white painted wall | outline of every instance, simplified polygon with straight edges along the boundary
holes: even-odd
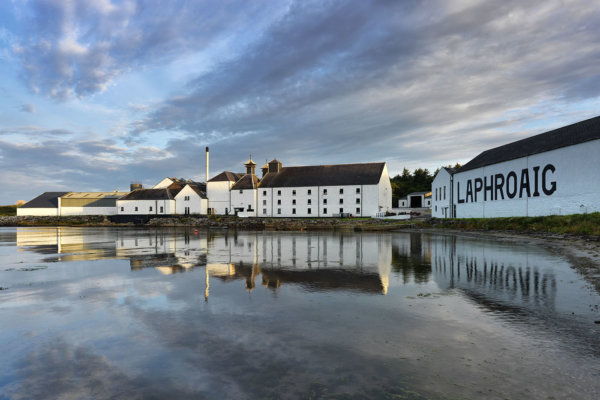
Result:
[[[598,196],[600,192],[600,180],[597,175],[600,168],[600,139],[531,156],[492,165],[454,175],[454,200],[457,206],[457,218],[557,215],[592,212],[600,211]],[[459,200],[465,200],[467,184],[469,178],[473,183],[476,178],[489,180],[491,175],[502,174],[507,181],[507,174],[513,170],[517,177],[517,195],[511,199],[507,196],[505,183],[503,200],[500,192],[495,193],[499,199],[484,200],[482,191],[478,192],[477,201],[459,203]],[[546,165],[554,166],[555,172],[548,171],[546,185],[549,190],[554,181],[557,190],[550,194],[545,194],[542,189],[542,171]],[[531,196],[527,197],[525,189],[521,197],[520,185],[522,170],[528,170]],[[539,167],[537,193],[535,189],[535,167]]]
[[[384,164],[384,166],[381,177],[380,176],[378,199],[378,212],[386,212],[391,211],[392,207],[392,193],[391,184],[387,167],[387,164]],[[370,211],[366,211],[371,213],[368,215],[374,216],[375,214]]]
[[[439,218],[451,218],[451,175],[445,168],[441,168],[436,175],[432,183],[432,199],[431,203],[432,213],[432,217]]]
[[[117,215],[117,210],[116,206],[114,207],[65,207],[61,206],[60,211],[60,216],[67,216],[90,215]]]
[[[58,216],[58,208],[23,208],[19,207],[17,210],[17,216]]]
[[[186,207],[189,207],[189,214],[197,214],[206,215],[208,202],[207,199],[202,198],[187,184],[175,197],[175,213],[177,214],[184,215]],[[189,197],[189,200],[186,200],[186,197]]]
[[[370,191],[371,209],[377,210],[378,185],[346,185],[342,186],[322,186],[279,188],[258,188],[258,217],[332,217],[341,213],[349,213],[355,216],[374,215],[376,211],[372,211],[372,214],[365,214],[364,208],[365,190]]]
[[[208,208],[213,209],[213,214],[225,215],[227,210],[232,215],[232,211],[230,199],[230,189],[234,182],[228,181],[219,181],[215,182],[207,182],[207,188]]]
[[[117,200],[117,214],[122,215],[143,215],[160,214],[162,215],[175,213],[175,200]],[[161,205],[163,208],[163,213],[160,212]]]
[[[242,213],[238,214],[238,215],[246,217],[253,217],[257,216],[257,211],[256,207],[257,199],[257,189],[247,189],[237,190],[233,189],[231,192],[231,210],[235,210],[237,208],[241,208],[243,209]],[[248,211],[249,207],[252,211]]]

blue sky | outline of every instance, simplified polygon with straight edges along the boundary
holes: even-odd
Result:
[[[132,180],[151,185],[168,176],[204,180],[204,146],[211,146],[211,173],[224,170],[241,171],[250,153],[257,163],[276,157],[286,165],[387,161],[391,174],[419,167],[435,170],[439,166],[467,161],[485,149],[598,115],[600,100],[600,8],[590,1],[391,1],[248,1],[56,0],[0,1],[0,186],[0,204],[13,204],[19,199],[28,200],[45,191],[126,190]]]

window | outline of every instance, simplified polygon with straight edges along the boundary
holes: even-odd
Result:
[[[323,204],[327,204],[327,199],[323,199]]]
[[[163,213],[164,211],[164,209],[162,205],[160,208],[160,213]]]
[[[311,208],[308,208],[307,210],[307,214],[311,214]]]
[[[293,194],[295,197],[296,193],[296,190],[293,190],[292,192],[292,196]]]
[[[340,188],[339,190],[339,194],[343,194],[344,193],[343,188]]]
[[[326,195],[327,193],[327,189],[323,189],[323,194]]]
[[[281,199],[278,199],[277,202],[278,205],[281,205]]]
[[[266,196],[267,195],[267,191],[265,190],[263,190],[263,196]]]
[[[356,208],[356,213],[359,214],[360,214],[360,208]]]
[[[310,206],[311,202],[311,199],[308,199],[307,201],[307,205],[308,203]]]
[[[444,186],[443,194],[443,198],[445,201],[446,197],[446,186]]]
[[[343,204],[343,200],[341,197],[339,200],[340,205],[341,204]]]
[[[296,199],[293,199],[292,202],[293,205],[296,205]]]
[[[356,194],[360,194],[360,188],[356,188]]]
[[[124,211],[124,207],[122,207],[119,209],[123,212]]]
[[[292,210],[292,214],[296,214],[296,210],[294,207]]]
[[[151,212],[152,212],[153,209],[151,205],[149,208],[150,213]]]
[[[267,214],[267,209],[265,208],[263,208],[263,214],[267,215],[265,214]]]
[[[266,205],[267,203],[267,201],[265,200],[263,200],[263,205]]]
[[[324,208],[323,210],[323,214],[327,214],[327,208]]]
[[[435,212],[437,212],[437,204],[435,207]]]
[[[438,188],[436,188],[435,191],[435,200],[438,201]]]
[[[342,208],[341,209],[340,207],[339,212],[341,215],[344,211],[344,209]]]
[[[278,207],[277,214],[281,214],[281,209],[279,208]]]
[[[281,194],[281,190],[278,190],[277,195],[280,196]]]
[[[357,198],[356,200],[356,204],[360,204],[360,198]]]
[[[190,200],[190,196],[184,196],[184,201],[189,201]]]
[[[135,207],[134,211],[138,211],[138,207]]]
[[[307,192],[308,195],[311,195],[311,189],[308,189]]]
[[[241,188],[239,191],[240,194],[243,194],[243,190]]]

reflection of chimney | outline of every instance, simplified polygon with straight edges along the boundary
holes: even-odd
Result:
[[[207,145],[206,150],[206,182],[208,182],[209,178],[209,148]]]
[[[130,191],[139,190],[137,189],[142,189],[143,187],[141,183],[133,182],[130,185]]]

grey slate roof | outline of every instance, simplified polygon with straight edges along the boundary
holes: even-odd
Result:
[[[255,175],[245,174],[244,176],[233,185],[231,190],[254,189],[258,186],[257,184],[259,180],[257,176]]]
[[[235,182],[241,177],[237,174],[229,171],[223,171],[223,172],[210,179],[208,182],[213,182],[228,181]]]
[[[25,204],[19,207],[22,208],[58,208],[58,198],[70,192],[46,192],[31,200]]]
[[[346,164],[291,167],[283,167],[279,173],[268,173],[259,181],[259,188],[278,187],[326,186],[339,185],[347,185],[378,184],[385,165],[385,163]]]
[[[181,189],[169,189],[164,188],[160,189],[139,189],[132,192],[126,195],[118,200],[172,200],[175,196]]]
[[[569,146],[593,140],[600,139],[600,116],[593,118],[517,141],[485,151],[480,154],[466,164],[456,172],[462,172],[498,163]]]
[[[199,185],[189,183],[191,184],[188,184],[193,191],[199,195],[202,199],[206,199],[207,198],[206,193],[204,188],[204,191]],[[205,185],[203,185],[204,187],[205,188]]]

